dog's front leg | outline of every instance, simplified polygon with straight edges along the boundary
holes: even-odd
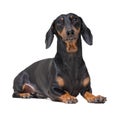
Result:
[[[90,83],[90,78],[88,77],[86,77],[83,81],[82,83],[84,91],[83,97],[90,103],[105,103],[106,99],[107,101],[106,97],[104,97],[100,95],[95,96],[95,95],[92,94],[92,91]]]
[[[98,95],[96,96],[91,93],[87,91],[86,91],[84,95],[84,98],[90,103],[105,103],[106,99],[107,101],[106,97],[104,97],[100,95]]]
[[[52,88],[49,92],[49,97],[52,99],[50,100],[62,102],[69,104],[77,103],[78,102],[77,98],[69,94],[68,92],[61,88],[57,86],[52,86]]]
[[[71,95],[70,94],[69,92],[64,89],[64,79],[62,77],[58,76],[55,81],[50,85],[52,85],[49,90],[49,97],[52,99],[50,100],[62,102],[70,104],[77,103],[78,102],[77,98]]]

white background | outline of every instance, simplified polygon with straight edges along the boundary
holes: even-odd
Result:
[[[14,120],[23,120],[27,119],[42,120],[56,120],[71,119],[78,120],[82,119],[87,120],[87,119],[98,120],[107,119],[116,120],[120,120],[120,93],[119,95],[120,89],[119,85],[120,77],[120,59],[119,55],[120,49],[120,5],[119,0],[42,0],[18,0],[1,0],[0,3],[0,95],[0,119],[7,120],[7,119]],[[56,50],[56,37],[51,47],[47,51],[45,48],[45,35],[50,26],[52,22],[58,15],[67,13],[72,12],[82,17],[87,26],[91,29],[94,39],[93,46],[88,46],[83,40],[83,56],[90,74],[92,81],[92,87],[94,95],[100,94],[106,96],[108,100],[105,104],[90,104],[85,101],[80,95],[77,97],[79,101],[77,104],[68,105],[63,103],[53,102],[51,100],[31,99],[12,99],[13,88],[12,90],[13,80],[17,74],[32,63],[44,58],[54,57]]]

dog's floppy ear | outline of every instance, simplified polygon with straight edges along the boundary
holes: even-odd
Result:
[[[92,34],[90,30],[85,24],[83,20],[81,18],[81,33],[83,38],[88,45],[92,45],[93,43],[93,38]]]
[[[53,22],[50,28],[46,34],[46,40],[45,41],[46,45],[46,49],[49,48],[52,43],[54,36],[54,22]]]

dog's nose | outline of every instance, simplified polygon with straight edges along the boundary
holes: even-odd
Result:
[[[66,32],[68,36],[73,35],[74,35],[74,30],[70,29],[72,30],[69,30]]]

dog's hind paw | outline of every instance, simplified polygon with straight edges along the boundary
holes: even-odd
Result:
[[[31,98],[33,96],[29,93],[21,93],[19,94],[20,98]]]

